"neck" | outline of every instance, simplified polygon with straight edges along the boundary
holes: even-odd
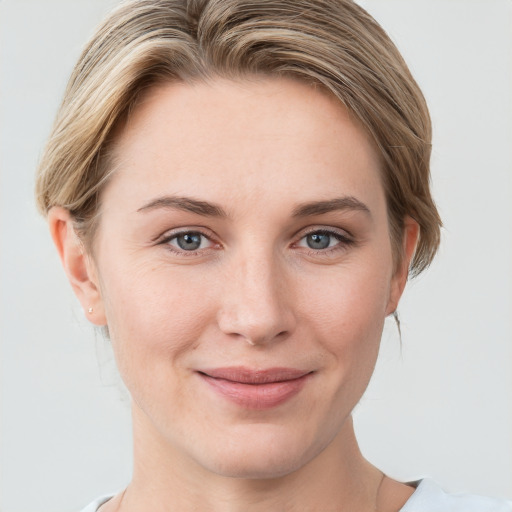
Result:
[[[373,512],[376,507],[377,495],[383,474],[367,462],[361,454],[355,436],[351,417],[347,418],[340,432],[322,452],[297,470],[280,477],[268,479],[250,479],[226,477],[209,471],[175,450],[156,431],[149,435],[147,420],[134,406],[134,472],[132,481],[124,493],[123,500],[113,500],[112,509],[127,512],[138,510],[152,510],[156,512],[206,510],[214,512],[260,512],[271,510],[301,511],[305,510],[363,511]]]

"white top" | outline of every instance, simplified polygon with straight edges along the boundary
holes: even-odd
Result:
[[[399,512],[512,512],[512,502],[507,500],[479,496],[467,494],[448,494],[434,481],[427,479],[422,479],[416,489],[407,502]]]
[[[415,491],[404,506],[399,512],[512,512],[512,501],[465,494],[446,494],[438,484],[428,479],[424,479],[419,482]],[[113,496],[106,496],[98,499],[81,511],[84,512],[97,512],[98,508]]]

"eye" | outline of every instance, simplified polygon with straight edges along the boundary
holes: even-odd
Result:
[[[313,233],[306,236],[305,239],[307,246],[312,249],[324,249],[328,248],[333,240],[333,238],[330,234],[322,233]]]
[[[302,237],[297,244],[298,246],[319,251],[334,248],[340,246],[352,244],[352,240],[349,237],[335,231],[323,230],[317,230],[309,233]]]
[[[175,234],[166,238],[163,242],[169,244],[174,249],[181,251],[192,252],[212,247],[213,243],[202,233],[195,231],[188,231]]]

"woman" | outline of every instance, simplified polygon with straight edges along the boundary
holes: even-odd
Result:
[[[283,510],[354,511],[511,510],[508,504],[478,497],[449,497],[432,483],[402,484],[389,478],[361,457],[350,415],[366,388],[376,361],[384,319],[395,312],[409,273],[418,274],[430,263],[438,247],[440,222],[429,188],[430,123],[424,99],[394,45],[365,11],[349,1],[139,1],[124,3],[98,30],[76,66],[39,171],[37,194],[68,277],[91,323],[108,329],[119,369],[131,395],[134,436],[134,472],[131,484],[116,496],[99,499],[86,510]]]

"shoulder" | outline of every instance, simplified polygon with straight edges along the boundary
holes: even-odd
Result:
[[[451,494],[447,493],[437,484],[433,480],[425,479],[419,482],[415,491],[400,512],[512,512],[512,502],[502,499],[498,499],[466,494]]]
[[[467,494],[448,494],[437,484],[433,480],[425,479],[419,482],[415,491],[400,512],[512,512],[512,502],[507,500],[486,497]],[[80,512],[97,512],[100,506],[107,502],[113,496],[104,496],[91,503]]]
[[[113,497],[114,496],[104,496],[97,499],[91,503],[80,512],[97,512],[100,506],[107,502],[107,501]]]

